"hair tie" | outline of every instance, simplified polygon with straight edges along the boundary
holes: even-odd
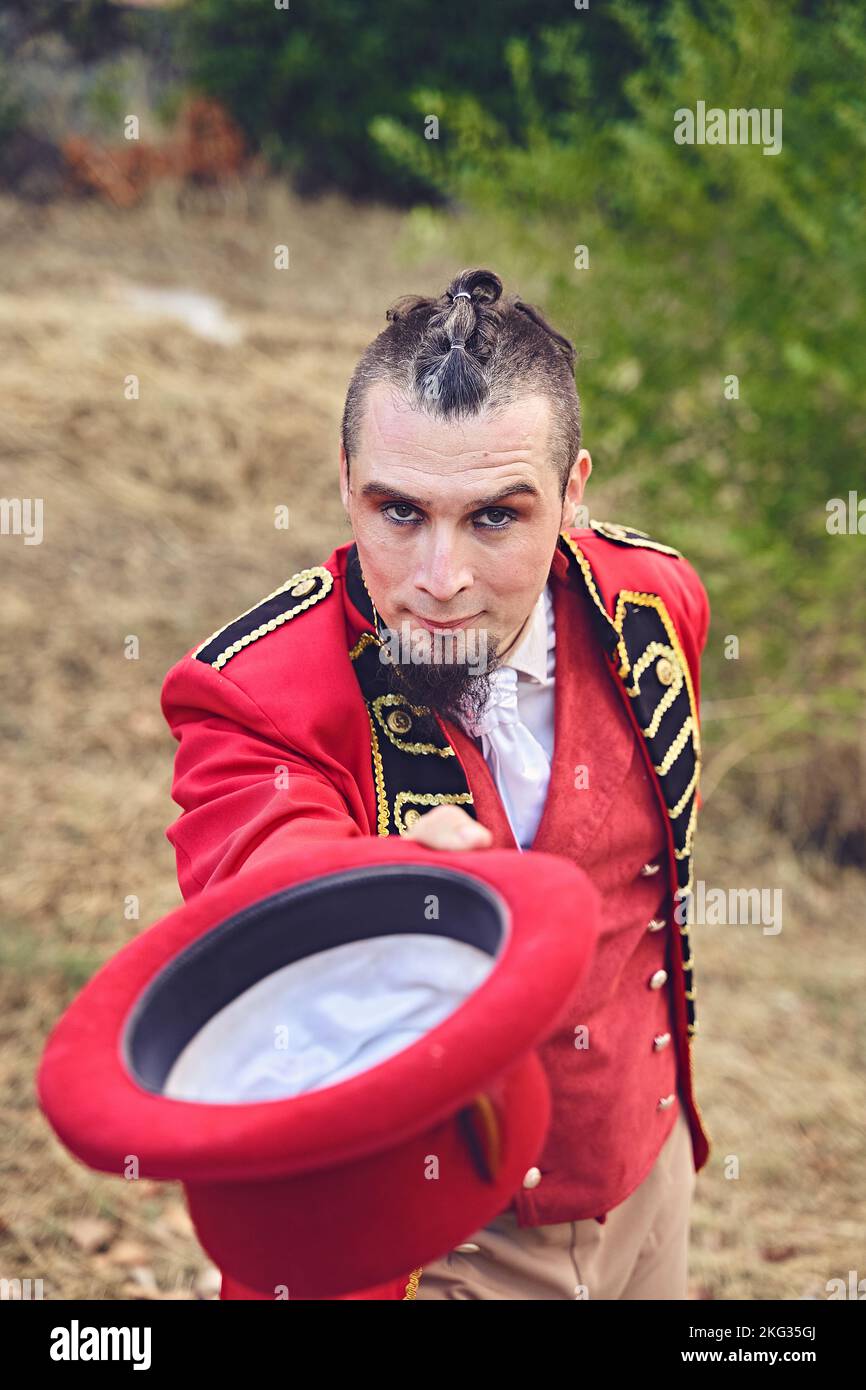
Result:
[[[452,296],[452,300],[456,300],[456,298],[463,296],[471,301],[471,294],[466,291],[460,291]]]

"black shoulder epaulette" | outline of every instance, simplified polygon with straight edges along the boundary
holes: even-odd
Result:
[[[296,573],[279,588],[224,627],[216,631],[193,652],[193,657],[210,665],[218,671],[242,649],[269,633],[326,597],[333,587],[333,576],[327,568],[315,565]],[[287,606],[287,598],[294,601]]]
[[[618,523],[604,522],[590,519],[589,526],[599,534],[618,544],[629,545],[652,549],[678,558],[682,558],[681,552],[652,539],[644,532]]]

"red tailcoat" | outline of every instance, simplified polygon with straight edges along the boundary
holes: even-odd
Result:
[[[696,1027],[692,960],[683,902],[692,888],[692,844],[700,799],[699,662],[709,623],[708,595],[690,563],[676,552],[624,527],[594,522],[586,529],[561,534],[550,566],[556,630],[555,740],[548,796],[533,848],[572,857],[595,880],[603,899],[602,931],[590,971],[539,1052],[551,1083],[553,1124],[537,1164],[542,1181],[515,1194],[513,1205],[521,1226],[598,1217],[623,1201],[647,1175],[673,1126],[678,1100],[687,1110],[696,1170],[705,1164],[710,1146],[694,1096],[691,1051]],[[411,726],[421,712],[387,689],[374,620],[354,545],[346,544],[321,565],[300,572],[268,598],[186,655],[168,672],[162,708],[179,745],[172,793],[183,812],[167,833],[176,850],[180,885],[185,898],[305,837],[403,834],[417,814],[441,802],[460,804],[493,832],[496,847],[516,847],[503,806],[478,745],[451,721],[437,720],[438,734],[419,741]]]

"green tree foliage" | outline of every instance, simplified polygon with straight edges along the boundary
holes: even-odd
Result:
[[[519,136],[521,117],[508,79],[507,48],[516,35],[541,68],[543,79],[536,101],[552,129],[569,116],[576,90],[610,119],[625,111],[622,78],[640,63],[639,47],[628,32],[608,18],[602,5],[592,19],[590,51],[572,21],[561,29],[558,45],[546,46],[542,33],[570,14],[563,0],[399,0],[292,0],[288,10],[256,0],[194,0],[180,13],[179,53],[197,87],[224,101],[247,133],[275,165],[292,170],[298,188],[309,191],[332,185],[354,195],[409,202],[422,195],[429,198],[439,182],[428,178],[423,164],[407,161],[386,144],[370,136],[377,121],[389,120],[420,134],[425,116],[442,113],[421,99],[424,93],[454,105],[472,98],[508,140]],[[438,149],[455,149],[455,132],[450,127],[443,132]],[[649,15],[662,10],[667,0],[648,0],[644,7]]]

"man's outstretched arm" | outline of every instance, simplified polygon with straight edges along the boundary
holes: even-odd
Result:
[[[358,787],[335,767],[332,775],[305,756],[238,684],[188,655],[170,670],[162,687],[162,711],[179,746],[175,758],[172,794],[182,813],[165,833],[175,849],[179,885],[186,900],[204,888],[307,838],[346,837],[368,833],[365,811]]]

